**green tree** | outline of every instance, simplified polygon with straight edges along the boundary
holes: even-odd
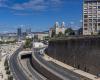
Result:
[[[78,30],[78,34],[81,35],[82,35],[83,31],[83,28],[79,28]]]
[[[49,40],[49,36],[45,36],[44,39],[45,40]]]
[[[63,35],[63,33],[61,32],[59,32],[58,37],[62,37]]]
[[[51,37],[54,37],[56,35],[55,30],[52,30]]]
[[[10,75],[11,74],[10,70],[6,70],[6,74]]]
[[[27,39],[26,39],[25,43],[24,48],[31,48],[32,47],[32,43],[33,39],[29,38]]]
[[[75,35],[74,29],[73,31],[72,28],[69,28],[65,30],[65,35]]]
[[[5,59],[4,66],[8,66],[8,61],[9,60]]]
[[[8,78],[8,80],[13,80],[13,76],[11,75],[9,75]]]
[[[98,35],[100,35],[100,31],[99,30]]]
[[[9,66],[5,66],[5,70],[9,70]]]

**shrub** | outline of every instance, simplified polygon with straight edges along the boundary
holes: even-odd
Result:
[[[9,77],[8,75],[8,80],[13,80],[13,76],[11,74]]]
[[[8,66],[8,63],[7,58],[4,63],[4,66]]]
[[[7,69],[6,74],[10,75],[10,70],[8,70]]]
[[[9,70],[9,66],[5,66],[5,70]]]

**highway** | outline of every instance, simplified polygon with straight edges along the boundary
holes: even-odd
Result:
[[[35,57],[43,64],[49,68],[53,70],[53,72],[55,72],[60,75],[64,77],[62,80],[80,80],[79,76],[77,76],[69,71],[64,69],[61,67],[60,67],[57,65],[51,62],[46,61],[41,57],[44,56],[39,53],[39,49],[37,49],[34,53]],[[21,68],[20,67],[17,60],[18,54],[20,50],[18,50],[13,54],[12,55],[9,60],[10,66],[10,68],[16,80],[30,80],[28,76],[27,78],[27,74],[26,76],[25,74]],[[32,74],[33,78],[33,80],[47,80],[45,77],[40,74],[33,68],[31,66],[29,59],[27,61],[27,66],[29,70]]]
[[[12,54],[9,60],[10,68],[12,72],[12,74],[13,74],[15,79],[18,80],[29,80],[26,76],[23,71],[20,67],[17,60],[18,55],[19,51],[18,49],[14,54]]]
[[[79,76],[75,74],[70,71],[63,68],[51,62],[46,61],[41,57],[44,56],[40,54],[38,50],[39,49],[35,50],[34,55],[40,62],[49,68],[53,70],[53,72],[57,72],[56,73],[61,75],[63,78],[62,80],[80,80]],[[60,76],[59,75],[59,77],[60,77]]]
[[[31,66],[30,59],[27,59],[27,66],[29,70],[32,74],[35,80],[47,80],[47,78],[46,78],[40,74]]]
[[[17,60],[18,56],[20,50],[18,50],[13,54],[12,54],[9,60],[10,66],[10,68],[13,74],[15,79],[18,80],[30,80],[29,76],[26,76],[29,74],[26,75],[22,68],[19,66],[21,64],[18,64],[18,58]],[[47,78],[46,78],[40,74],[31,66],[30,59],[28,58],[26,58],[25,61],[28,71],[30,71],[31,75],[32,74],[31,78],[32,76],[32,80],[47,80]],[[26,71],[27,71],[27,70],[26,69]]]

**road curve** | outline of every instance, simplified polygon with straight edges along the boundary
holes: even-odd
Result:
[[[23,71],[20,67],[17,60],[18,54],[21,49],[20,47],[19,49],[15,51],[16,52],[12,54],[9,60],[10,68],[12,72],[12,74],[13,74],[15,79],[18,80],[29,80],[26,76]]]
[[[47,80],[47,78],[46,78],[35,70],[32,66],[31,63],[30,59],[27,59],[27,66],[29,70],[32,74],[36,80]]]
[[[53,70],[51,72],[55,74],[53,75],[57,74],[61,75],[59,77],[63,79],[61,80],[80,80],[79,76],[78,76],[67,70],[65,70],[58,66],[54,64],[53,64],[50,62],[45,61],[42,57],[40,53],[39,55],[39,51],[37,49],[34,53],[34,57],[38,59],[37,60],[47,67],[49,67],[47,68]]]

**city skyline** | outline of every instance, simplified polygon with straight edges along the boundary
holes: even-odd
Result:
[[[1,27],[0,32],[15,32],[17,28],[21,26],[24,29],[28,28],[32,28],[32,31],[42,31],[40,30],[44,31],[47,30],[52,27],[53,27],[54,24],[57,20],[60,23],[64,21],[66,24],[67,27],[69,25],[72,24],[76,27],[72,27],[74,28],[79,28],[80,24],[80,20],[82,20],[82,0],[72,0],[68,1],[64,0],[21,0],[23,1],[17,0],[11,0],[13,1],[7,0],[0,0],[0,29]]]

